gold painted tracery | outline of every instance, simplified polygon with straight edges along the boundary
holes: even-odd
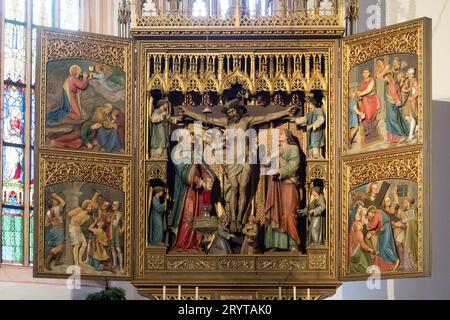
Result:
[[[252,93],[264,92],[275,95],[278,91],[290,93],[314,90],[323,91],[325,112],[327,119],[327,137],[335,131],[335,108],[334,67],[336,42],[332,41],[228,41],[214,41],[206,43],[201,41],[164,42],[154,41],[150,43],[141,42],[139,49],[140,69],[139,114],[139,125],[142,133],[145,126],[145,117],[152,102],[148,97],[149,92],[156,90],[166,94],[175,91],[181,94],[199,93],[201,94],[212,93],[222,94],[235,83],[241,84]],[[138,237],[136,280],[134,282],[140,292],[146,292],[151,288],[156,288],[160,277],[164,277],[169,283],[173,279],[191,279],[197,275],[199,270],[212,274],[207,283],[227,283],[227,278],[223,278],[223,273],[246,274],[245,279],[249,284],[256,280],[256,274],[264,273],[266,282],[276,281],[279,276],[283,277],[283,281],[300,281],[294,279],[307,278],[319,278],[335,287],[336,267],[336,233],[333,229],[336,224],[335,202],[336,193],[334,184],[329,182],[335,169],[335,141],[327,138],[326,156],[321,165],[323,169],[321,177],[327,183],[327,226],[328,232],[325,245],[316,247],[304,255],[292,256],[283,254],[244,256],[246,255],[215,256],[188,254],[168,254],[163,250],[147,246],[145,222],[146,217],[144,201],[140,202],[137,219]],[[145,199],[146,191],[146,180],[142,177],[159,176],[150,173],[156,167],[164,167],[160,160],[148,158],[144,144],[138,142],[139,150],[139,163],[146,165],[145,175],[139,173],[138,191],[140,199]],[[253,205],[257,215],[263,214],[265,200],[264,179],[260,179]],[[306,150],[306,135],[303,129],[298,128],[293,124],[285,123],[299,139],[302,148]],[[215,286],[214,293],[219,292],[219,287]],[[291,274],[285,279],[281,274]],[[239,52],[235,52],[236,48],[242,48]],[[139,166],[140,172],[144,168]]]
[[[338,63],[343,62],[343,101],[348,101],[348,71],[362,62],[377,56],[392,53],[419,52],[419,78],[426,74],[423,42],[425,35],[421,22],[406,23],[394,29],[348,39],[341,58],[338,54],[342,32],[339,15],[342,9],[338,6],[335,12],[325,15],[316,10],[300,12],[287,12],[266,17],[254,18],[236,15],[222,19],[215,17],[207,19],[190,17],[182,14],[159,14],[155,17],[135,16],[132,33],[138,38],[136,68],[132,68],[131,44],[127,41],[106,39],[102,47],[98,45],[99,36],[80,34],[72,34],[64,40],[62,34],[42,40],[41,81],[40,90],[46,93],[46,61],[83,58],[105,63],[127,72],[127,147],[123,156],[107,155],[84,155],[79,152],[66,152],[56,155],[46,148],[40,149],[38,195],[40,208],[45,207],[44,198],[45,186],[70,181],[83,181],[104,184],[124,191],[126,201],[126,276],[132,277],[139,292],[161,300],[161,285],[199,285],[202,299],[256,298],[265,299],[278,299],[275,285],[298,285],[303,300],[306,287],[313,286],[313,299],[323,298],[335,291],[340,276],[346,277],[348,205],[349,191],[374,180],[403,179],[418,182],[419,261],[418,276],[426,272],[425,259],[428,250],[423,244],[427,236],[425,227],[428,199],[428,156],[423,148],[428,129],[425,123],[421,127],[421,144],[400,147],[390,154],[380,152],[348,156],[344,129],[348,124],[346,103],[339,103]],[[168,160],[151,158],[148,151],[148,117],[154,104],[151,92],[201,95],[203,99],[211,93],[220,96],[237,83],[252,94],[263,93],[274,102],[277,93],[320,91],[323,95],[323,107],[326,119],[326,142],[325,159],[308,161],[306,165],[306,189],[311,190],[314,180],[323,180],[327,206],[326,213],[327,230],[324,245],[307,247],[307,253],[293,256],[285,253],[241,255],[167,254],[165,248],[152,247],[147,244],[147,182],[153,179],[165,180],[171,172]],[[252,205],[259,219],[264,219],[265,187],[261,178]],[[285,121],[284,123],[272,123],[270,127],[290,127],[304,151],[308,142],[305,130]],[[42,266],[44,230],[42,209],[40,209],[37,231],[39,266]],[[137,73],[137,100],[133,127],[131,107],[133,70]],[[40,109],[40,135],[45,130],[45,112]],[[202,38],[182,39],[186,34],[193,36],[208,35],[205,42]],[[419,108],[419,118],[426,122],[423,103]],[[193,299],[192,292],[183,293],[183,299]],[[169,290],[166,298],[174,299],[175,293]],[[292,299],[291,295],[283,293],[280,299]],[[45,94],[40,97],[40,104],[45,106]],[[217,165],[214,170],[222,177],[221,168]],[[37,273],[46,276],[45,271],[36,267]],[[237,40],[226,36],[243,36]],[[272,104],[264,110],[271,112]],[[238,286],[235,292],[229,286]],[[343,237],[338,242],[338,233]],[[250,34],[255,37],[245,39]]]
[[[165,93],[177,91],[185,94],[189,92],[198,92],[202,95],[206,92],[216,92],[220,95],[234,84],[239,83],[252,94],[265,91],[271,94],[277,91],[291,92],[295,91],[328,90],[328,80],[325,65],[330,58],[327,52],[317,52],[289,53],[278,52],[202,53],[185,53],[149,52],[146,57],[148,66],[147,91],[160,90]]]

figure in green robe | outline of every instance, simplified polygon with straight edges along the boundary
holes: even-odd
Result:
[[[310,243],[315,244],[324,244],[325,225],[324,223],[325,219],[324,214],[326,209],[326,205],[324,196],[322,191],[320,187],[316,187],[312,189],[311,197],[309,203],[309,209],[308,213],[310,217],[309,236]]]
[[[376,251],[368,246],[364,239],[363,231],[363,224],[361,220],[361,215],[357,212],[355,220],[352,225],[351,229],[349,233],[349,259],[348,274],[368,274],[368,267],[373,264],[373,260],[372,256]]]
[[[150,121],[151,121],[151,140],[150,144],[151,148],[151,156],[154,158],[164,158],[169,144],[169,123],[176,124],[177,119],[171,116],[169,100],[165,98],[159,100],[156,105],[155,109],[152,113]]]
[[[279,134],[280,146],[280,166],[278,175],[268,177],[268,188],[266,202],[265,239],[265,247],[267,251],[290,250],[298,253],[300,246],[300,238],[298,233],[297,212],[299,208],[300,200],[299,193],[297,189],[298,177],[297,173],[300,166],[300,150],[294,140],[291,132],[286,129],[281,129]]]
[[[305,103],[308,112],[305,117],[300,117],[295,119],[296,124],[300,126],[306,126],[308,134],[308,141],[307,145],[308,151],[308,157],[316,159],[323,158],[323,149],[325,146],[325,116],[323,111],[318,105],[317,101],[311,96],[307,96]]]

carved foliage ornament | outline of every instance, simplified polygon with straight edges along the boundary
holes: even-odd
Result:
[[[64,34],[53,33],[47,36],[44,32],[43,39],[47,41],[42,44],[46,44],[44,52],[47,54],[47,61],[66,59],[77,59],[75,58],[86,59],[101,62],[112,66],[123,71],[127,69],[127,64],[131,62],[131,56],[129,56],[128,49],[130,42],[116,39],[108,41],[106,37],[101,37],[97,42],[94,36],[86,36],[75,34],[71,35],[70,39]]]
[[[418,174],[420,171],[418,153],[417,151],[400,154],[394,157],[386,155],[382,155],[370,158],[364,161],[358,160],[352,161],[345,163],[344,167],[348,174],[349,185],[350,191],[362,185],[375,181],[387,179],[401,179],[413,181],[418,181]]]
[[[381,56],[390,54],[411,53],[416,53],[419,48],[419,22],[413,24],[407,25],[398,29],[388,30],[375,36],[371,34],[362,38],[360,37],[353,41],[349,40],[347,43],[347,47],[344,53],[344,62],[347,64],[345,70],[350,70],[356,66],[370,59]]]
[[[80,156],[65,156],[49,154],[44,152],[40,154],[39,163],[39,208],[45,208],[45,187],[55,184],[70,182],[99,183],[115,188],[124,192],[124,196],[123,212],[125,216],[124,249],[124,276],[131,277],[131,202],[131,161],[107,158],[96,158]],[[45,272],[43,268],[46,253],[45,234],[45,215],[41,213],[46,211],[41,209],[38,218],[36,225],[37,229],[37,238],[38,250],[36,260],[39,274]]]
[[[90,159],[83,157],[70,157],[63,161],[58,157],[44,155],[39,160],[41,173],[45,172],[45,185],[59,184],[60,183],[81,181],[104,184],[118,189],[122,191],[126,191],[126,187],[124,183],[125,177],[129,174],[130,166],[126,161],[112,160],[103,159],[101,162],[95,162]]]
[[[124,110],[126,119],[125,136],[125,153],[131,157],[131,124],[132,90],[130,89],[132,76],[132,48],[131,41],[115,38],[103,36],[87,35],[81,33],[69,32],[60,33],[59,32],[43,30],[41,33],[41,52],[39,90],[39,105],[41,106],[39,120],[39,142],[41,150],[48,147],[45,145],[46,137],[46,128],[47,84],[48,77],[47,72],[47,65],[49,61],[76,59],[85,60],[89,60],[109,65],[122,71],[125,73],[125,106]]]
[[[153,57],[158,55],[177,59],[181,59],[186,49],[197,50],[188,57],[195,56],[200,59],[205,56],[204,49],[213,49],[208,55],[216,59],[220,63],[220,56],[225,57],[236,53],[231,49],[243,48],[243,55],[247,55],[249,59],[249,65],[253,71],[247,75],[247,69],[243,70],[247,78],[251,80],[255,88],[261,79],[268,85],[273,86],[273,81],[281,78],[275,76],[277,68],[268,66],[264,74],[269,75],[269,69],[274,73],[273,77],[263,78],[260,72],[257,76],[258,66],[252,67],[252,57],[272,54],[272,49],[276,48],[278,56],[311,55],[319,55],[325,60],[318,60],[325,65],[325,70],[321,69],[324,74],[320,77],[323,86],[330,88],[327,92],[327,114],[335,115],[335,97],[334,86],[328,85],[334,81],[334,71],[329,68],[334,65],[334,49],[335,43],[327,40],[318,42],[302,41],[291,42],[285,41],[273,41],[267,42],[253,41],[221,42],[212,40],[206,44],[202,42],[172,41],[168,40],[164,42],[141,43],[139,61],[144,67],[140,68],[140,91],[141,101],[146,101],[149,85],[153,79],[159,79],[161,87],[166,87],[164,83],[170,84],[176,79],[184,82],[191,77],[205,81],[210,81],[211,77],[202,77],[176,67],[171,72],[171,67],[165,69],[167,74],[161,71],[157,77],[149,72]],[[309,269],[308,256],[253,256],[240,259],[236,256],[211,257],[194,255],[190,256],[169,255],[165,255],[166,263],[166,271],[175,272],[194,272],[198,270],[209,271],[219,274],[225,271],[246,272],[263,272],[269,274],[280,272],[307,272]],[[138,276],[145,277],[145,269],[147,265],[147,255],[144,254],[146,245],[145,225],[145,203],[141,202],[139,206],[139,246],[137,255],[138,261]],[[146,190],[146,177],[151,170],[147,164],[160,165],[152,161],[146,162],[144,145],[138,142],[140,170],[139,177],[139,197],[145,198]],[[285,74],[289,82],[297,81],[297,85],[308,86],[307,78],[311,79],[318,75],[314,71],[315,60],[310,63],[309,74],[303,72],[295,72],[293,62],[290,69],[286,67]],[[331,159],[324,161],[323,171],[319,174],[328,176],[327,172],[334,171],[335,147],[334,140],[331,138],[328,154]],[[335,274],[335,254],[331,253],[324,253],[325,269],[315,270],[325,273],[329,273],[332,278]],[[332,229],[335,223],[334,202],[334,186],[330,186],[329,192],[330,202],[330,209],[329,222]],[[264,197],[258,197],[263,189],[258,186],[255,204],[258,212],[264,209]],[[145,108],[140,108],[139,127],[141,131],[145,132]],[[335,232],[330,229],[329,240],[329,252],[335,247]],[[221,79],[222,87],[227,75],[212,73],[213,79],[217,78],[217,82]],[[335,124],[334,117],[330,117],[329,131],[335,130]],[[176,87],[187,88],[188,82]],[[234,69],[230,69],[228,76],[233,74]],[[179,72],[181,76],[177,77],[174,73]]]
[[[167,262],[168,270],[187,271],[212,271],[216,270],[216,259],[196,258],[176,258],[170,257]]]
[[[327,268],[327,263],[326,256],[327,256],[326,252],[322,252],[324,253],[309,253],[308,255],[308,259],[309,269],[312,270],[326,270]]]
[[[422,168],[424,157],[422,150],[418,150],[407,152],[399,152],[395,154],[385,155],[378,155],[360,159],[344,162],[343,173],[343,210],[341,230],[342,234],[342,247],[341,266],[343,269],[343,276],[346,276],[348,265],[348,223],[349,201],[349,193],[357,187],[376,181],[380,181],[388,179],[408,180],[417,182],[418,186],[417,212],[418,226],[418,255],[417,259],[418,263],[418,272],[423,272],[424,268],[423,242],[424,238],[424,205],[423,207],[424,191],[423,187],[424,179]]]
[[[150,270],[162,270],[164,269],[165,255],[164,253],[147,253],[147,268],[145,269]]]

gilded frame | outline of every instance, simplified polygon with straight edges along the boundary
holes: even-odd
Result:
[[[166,166],[161,161],[146,159],[145,137],[138,136],[137,167],[138,173],[136,199],[138,216],[136,222],[138,227],[137,234],[135,279],[133,283],[142,295],[159,294],[163,285],[199,286],[201,292],[209,292],[211,296],[219,298],[223,290],[234,288],[239,292],[249,291],[261,298],[265,296],[262,291],[279,286],[296,285],[300,288],[314,287],[326,297],[340,285],[337,279],[337,266],[336,255],[338,234],[336,179],[338,175],[336,169],[336,161],[337,145],[335,140],[330,139],[327,148],[328,157],[319,164],[325,167],[326,182],[328,183],[328,241],[327,246],[308,248],[308,254],[299,256],[276,255],[272,256],[264,255],[243,256],[239,255],[217,256],[200,255],[166,254],[165,250],[146,246],[146,214],[145,212],[146,180],[165,176],[166,172],[161,172]],[[329,118],[327,136],[336,131],[337,125],[336,117],[337,85],[335,81],[337,72],[338,50],[339,41],[335,40],[314,40],[296,39],[292,41],[275,40],[267,41],[254,40],[250,41],[216,40],[205,41],[169,40],[140,40],[137,45],[140,70],[137,76],[139,85],[138,92],[138,127],[141,132],[145,132],[148,99],[147,92],[147,82],[150,78],[147,55],[157,52],[162,54],[184,52],[203,54],[209,51],[218,53],[223,52],[277,52],[316,51],[325,52],[329,58],[327,68],[329,76],[327,80],[328,86]],[[233,273],[232,277],[223,276]],[[332,290],[326,292],[325,287]]]
[[[428,276],[431,274],[431,242],[430,238],[431,216],[430,198],[431,188],[431,79],[431,20],[427,18],[422,18],[378,30],[355,35],[344,39],[342,49],[342,112],[341,136],[342,156],[340,168],[341,174],[341,224],[340,277],[344,280],[359,280],[366,279],[368,275],[354,274],[348,274],[348,230],[349,192],[356,187],[375,181],[387,179],[396,179],[416,182],[418,186],[417,206],[418,214],[418,270],[409,272],[405,271],[382,272],[381,277],[386,278],[398,278]],[[352,154],[349,153],[347,132],[348,128],[349,73],[355,66],[374,58],[391,54],[403,54],[416,54],[418,58],[418,80],[420,91],[418,102],[418,122],[419,126],[418,143],[386,149]]]
[[[342,95],[343,99],[342,110],[342,154],[344,158],[352,156],[357,156],[366,153],[376,153],[378,151],[354,153],[349,153],[348,142],[346,132],[349,123],[347,107],[347,102],[349,99],[349,72],[355,67],[362,63],[371,59],[391,54],[416,54],[418,58],[417,70],[419,87],[423,90],[419,90],[418,109],[418,125],[419,129],[418,138],[418,143],[414,145],[424,146],[430,138],[428,134],[430,114],[425,112],[426,105],[430,106],[427,111],[431,111],[431,91],[430,62],[431,52],[430,35],[426,32],[430,30],[430,20],[424,18],[403,23],[376,31],[363,33],[350,37],[344,39],[342,50],[342,62],[343,66],[342,73]],[[384,149],[379,151],[389,151],[400,149],[408,149],[409,146],[404,147]]]
[[[37,218],[35,226],[35,240],[37,245],[34,249],[35,254],[34,275],[37,277],[67,277],[67,274],[61,274],[46,272],[43,267],[45,257],[44,244],[44,222],[45,212],[39,208],[45,208],[45,188],[52,185],[69,182],[98,183],[117,189],[124,193],[124,202],[122,205],[122,210],[125,216],[124,257],[124,275],[117,276],[115,275],[107,276],[103,275],[97,276],[102,278],[132,278],[132,218],[131,173],[132,161],[124,159],[122,160],[104,157],[92,157],[81,155],[69,155],[63,156],[55,155],[50,152],[42,152],[39,157],[37,168],[39,172],[38,189],[36,193],[37,205]],[[91,278],[95,278],[96,276],[81,274],[82,277]]]
[[[84,59],[106,64],[124,72],[125,76],[125,104],[124,108],[125,116],[125,141],[124,152],[116,155],[132,157],[132,107],[133,103],[132,76],[133,70],[132,41],[126,39],[79,32],[55,31],[45,28],[41,28],[39,40],[38,39],[39,48],[37,74],[38,88],[39,92],[37,102],[39,106],[39,131],[37,131],[37,140],[40,149],[55,149],[45,145],[46,137],[46,114],[47,98],[46,94],[39,94],[47,91],[47,64],[54,61],[76,59]],[[62,149],[56,149],[59,151],[66,152],[77,152],[82,153],[88,151],[82,151]],[[93,154],[96,152],[88,152]]]
[[[133,237],[133,218],[132,214],[134,207],[132,196],[133,146],[132,118],[133,106],[133,69],[134,65],[133,50],[133,41],[121,38],[80,32],[63,31],[46,28],[38,28],[37,48],[36,85],[36,137],[35,156],[36,160],[35,173],[37,183],[34,199],[35,220],[34,233],[34,251],[35,263],[33,267],[33,273],[35,277],[44,278],[67,278],[70,274],[49,272],[43,268],[44,256],[44,243],[45,189],[48,184],[58,184],[68,182],[97,183],[110,187],[122,192],[124,201],[120,210],[124,215],[125,230],[124,237],[124,274],[100,275],[81,273],[82,279],[94,279],[103,278],[131,280],[134,276],[132,263],[134,255],[132,248]],[[46,127],[45,120],[46,114],[47,66],[47,62],[71,59],[88,60],[106,64],[124,72],[125,102],[125,140],[123,153],[94,152],[52,148],[45,145]],[[70,245],[70,240],[66,240],[66,245]]]

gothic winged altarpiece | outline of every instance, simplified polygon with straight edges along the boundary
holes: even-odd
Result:
[[[378,270],[384,278],[429,276],[430,174],[430,69],[430,20],[421,19],[366,33],[344,37],[344,7],[341,1],[289,1],[259,2],[255,9],[245,1],[230,1],[226,11],[222,1],[209,1],[205,18],[197,12],[195,1],[145,1],[133,1],[130,39],[44,29],[40,31],[37,131],[37,208],[35,277],[66,277],[76,269],[85,277],[131,280],[141,294],[159,299],[172,299],[181,285],[183,299],[194,299],[196,286],[200,299],[278,299],[280,286],[282,299],[292,299],[293,285],[304,300],[308,288],[312,299],[321,299],[333,294],[342,281],[364,279]],[[230,143],[231,129],[238,129],[237,138],[243,137],[244,152],[236,151],[239,144]],[[244,162],[228,162],[227,155],[243,156]],[[267,170],[278,160],[279,170]],[[249,163],[255,145],[256,161]]]

